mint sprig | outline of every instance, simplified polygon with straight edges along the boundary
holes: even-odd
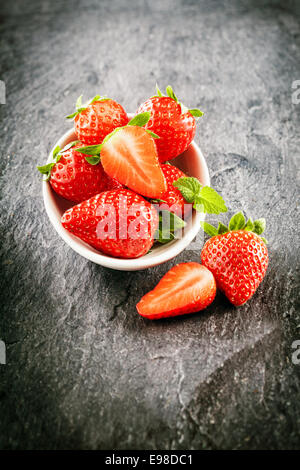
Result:
[[[185,200],[189,203],[193,203],[193,207],[198,211],[204,213],[214,214],[218,214],[222,212],[227,212],[227,208],[223,199],[214,189],[208,186],[204,186],[200,183],[198,179],[194,177],[180,177],[177,181],[173,182],[173,186],[177,188],[181,193]]]
[[[179,217],[173,213],[166,210],[159,210],[159,226],[154,236],[155,240],[161,244],[165,244],[175,239],[175,235],[176,231],[186,226],[186,222]]]
[[[58,163],[61,158],[63,153],[74,146],[80,142],[78,140],[72,142],[68,144],[62,149],[61,150],[60,146],[56,146],[52,154],[52,161],[49,163],[45,165],[41,166],[37,166],[37,168],[40,172],[42,174],[46,176],[45,181],[48,181],[50,178],[52,169],[56,163]]]
[[[223,234],[231,231],[240,230],[250,231],[260,236],[264,231],[266,227],[266,222],[264,218],[257,219],[253,222],[250,217],[247,222],[242,212],[237,212],[239,213],[234,214],[230,220],[228,227],[219,221],[218,228],[211,225],[206,222],[200,222],[202,228],[208,235],[213,236]],[[267,240],[263,237],[261,237],[264,243],[268,244]]]
[[[84,110],[88,107],[87,106],[97,101],[105,101],[109,99],[105,96],[95,95],[92,99],[87,102],[83,104],[82,101],[82,95],[80,95],[77,100],[76,103],[76,111],[73,113],[65,117],[68,119],[73,119]]]

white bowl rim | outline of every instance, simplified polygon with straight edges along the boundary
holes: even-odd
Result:
[[[166,249],[155,256],[153,251],[150,258],[146,255],[139,258],[127,259],[116,258],[92,251],[88,244],[84,243],[65,229],[63,227],[60,221],[61,217],[51,195],[52,189],[48,181],[43,181],[43,198],[46,211],[51,222],[57,232],[64,241],[76,252],[85,258],[95,263],[111,269],[128,271],[141,270],[161,264],[170,260],[175,257],[187,247],[196,236],[200,229],[200,221],[204,219],[204,214],[198,212],[194,215],[194,219],[190,229],[186,231],[182,238],[170,243],[169,246],[163,245]],[[210,186],[210,180],[208,168],[204,157],[198,145],[193,141],[191,144],[195,149],[200,160],[200,162],[204,175],[203,184]],[[52,162],[52,152],[58,144],[62,149],[66,140],[70,141],[75,132],[73,128],[65,133],[55,144],[51,150],[46,163]]]

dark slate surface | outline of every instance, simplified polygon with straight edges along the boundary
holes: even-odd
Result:
[[[1,187],[2,253],[0,337],[7,345],[7,365],[0,365],[0,447],[12,449],[108,448],[131,449],[300,448],[299,366],[292,363],[292,342],[300,338],[299,304],[297,300],[299,285],[299,229],[297,199],[299,192],[300,104],[292,105],[292,82],[300,78],[300,51],[299,3],[295,1],[163,1],[157,2],[27,1],[1,2],[0,48],[1,78],[6,83],[7,105],[0,105],[1,135]],[[204,110],[197,137],[209,165],[213,186],[223,193],[233,212],[241,208],[250,217],[267,217],[270,258],[270,268],[255,297],[241,309],[233,308],[220,293],[214,304],[204,312],[182,318],[152,323],[136,315],[135,304],[175,262],[199,260],[199,250],[187,250],[167,264],[142,272],[129,273],[112,271],[86,261],[65,245],[51,226],[43,208],[40,180],[34,166],[44,161],[53,143],[71,125],[62,118],[72,110],[75,99],[83,92],[86,97],[102,92],[118,100],[130,111],[152,94],[156,79],[161,86],[171,83],[187,104]]]

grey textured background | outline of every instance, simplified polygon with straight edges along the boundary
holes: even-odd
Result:
[[[293,1],[115,1],[18,1],[1,1],[0,50],[1,78],[6,83],[7,103],[0,106],[1,138],[1,297],[0,338],[7,344],[7,365],[0,365],[0,447],[14,449],[108,448],[131,449],[300,448],[300,366],[292,363],[292,342],[300,338],[299,292],[299,192],[300,104],[292,105],[292,82],[300,79],[300,37],[299,2]],[[129,273],[112,271],[90,263],[75,253],[60,240],[46,216],[41,195],[41,183],[34,166],[44,161],[51,146],[70,125],[62,118],[71,111],[79,94],[89,97],[99,92],[119,100],[129,112],[153,93],[156,80],[163,87],[170,83],[184,102],[205,112],[196,137],[208,162],[213,186],[223,194],[232,211],[243,209],[248,217],[266,216],[271,268],[255,297],[244,306],[236,310],[221,294],[205,312],[167,321],[149,322],[138,316],[134,305],[175,262],[199,260],[199,251],[187,250],[167,264],[142,272]]]

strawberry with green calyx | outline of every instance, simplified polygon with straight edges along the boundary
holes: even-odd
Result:
[[[86,145],[100,144],[106,136],[116,128],[128,124],[128,117],[125,111],[121,105],[115,101],[111,99],[97,95],[87,103],[82,104],[82,95],[77,99],[76,106],[76,111],[67,117],[69,119],[74,119],[74,126],[77,137]]]
[[[167,96],[162,94],[157,85],[157,95],[150,98],[140,105],[137,111],[137,114],[147,111],[151,113],[151,118],[145,128],[159,135],[160,139],[156,143],[159,159],[161,163],[176,157],[187,149],[195,136],[196,128],[196,120],[204,114],[198,109],[189,109],[179,102],[171,86],[166,87]]]
[[[122,188],[122,185],[115,180],[111,178],[105,173],[101,164],[94,166],[90,165],[85,159],[85,155],[75,150],[83,144],[79,141],[74,141],[67,145],[61,150],[59,146],[54,149],[52,157],[53,161],[43,166],[38,167],[39,171],[46,176],[46,180],[50,180],[50,184],[55,192],[66,199],[70,200],[77,203],[81,202],[103,191]]]
[[[264,231],[266,226],[265,219],[258,219],[253,222],[251,218],[246,222],[245,217],[241,211],[232,217],[229,223],[228,227],[219,223],[218,229],[205,222],[200,223],[206,233],[212,236],[205,244],[202,250],[201,256],[202,264],[208,268],[213,274],[216,280],[218,286],[235,306],[239,306],[243,304],[252,297],[265,275],[268,264],[268,252],[265,239],[260,236]]]
[[[99,164],[100,158],[104,169],[109,176],[116,179],[122,184],[142,195],[151,198],[160,198],[162,194],[166,191],[166,184],[164,176],[158,160],[155,143],[153,139],[158,137],[158,136],[142,127],[147,123],[150,118],[150,113],[146,112],[133,118],[126,126],[117,128],[104,138],[102,144],[78,148],[77,151],[88,155],[86,159],[90,164],[95,165]]]

